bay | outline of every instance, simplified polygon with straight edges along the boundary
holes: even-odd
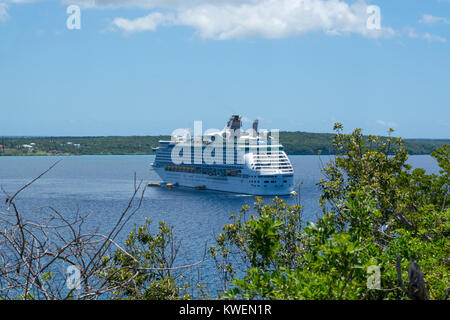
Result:
[[[26,216],[35,214],[43,207],[52,206],[66,216],[74,215],[77,211],[90,214],[85,228],[105,232],[110,230],[128,204],[134,188],[134,174],[146,186],[148,182],[161,180],[151,168],[154,156],[73,156],[69,157],[0,157],[0,185],[8,194],[13,194],[22,186],[37,176],[58,160],[63,160],[48,173],[18,196],[16,203],[20,211]],[[252,206],[255,200],[254,196],[181,188],[172,189],[148,187],[145,192],[142,207],[125,228],[118,239],[121,244],[133,226],[143,224],[147,218],[153,221],[153,232],[157,227],[157,223],[163,221],[174,226],[174,231],[183,245],[177,265],[196,262],[202,258],[206,247],[214,246],[214,239],[224,225],[230,222],[229,218],[231,210],[237,212],[244,205]],[[304,207],[304,217],[306,221],[313,221],[322,214],[318,204],[320,192],[316,184],[322,176],[321,167],[333,158],[326,156],[289,156],[295,171],[295,183],[301,183],[300,194],[301,203]],[[439,169],[435,159],[429,156],[411,156],[408,161],[413,167],[426,169],[428,173],[438,173]],[[216,270],[213,262],[210,258],[201,265],[202,280],[214,289],[218,289]],[[6,210],[5,202],[6,196],[2,194],[0,198],[0,210]],[[292,197],[283,197],[290,205],[298,201]],[[263,201],[270,202],[272,197],[265,197]]]

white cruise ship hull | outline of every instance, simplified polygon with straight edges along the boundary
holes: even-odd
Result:
[[[210,190],[255,195],[279,196],[290,195],[293,190],[293,177],[283,175],[257,176],[248,178],[225,176],[211,176],[203,174],[198,174],[183,172],[166,171],[163,167],[154,167],[155,172],[159,175],[163,182],[190,188],[196,188],[201,187]]]

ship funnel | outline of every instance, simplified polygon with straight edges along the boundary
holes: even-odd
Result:
[[[258,124],[259,122],[257,118],[256,120],[254,120],[252,128],[253,128],[253,131],[256,136],[258,132]]]
[[[241,121],[241,117],[238,115],[232,115],[229,121],[228,120],[227,128],[234,130],[238,130],[240,129],[242,124]]]

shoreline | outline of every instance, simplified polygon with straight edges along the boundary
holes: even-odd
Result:
[[[29,157],[87,157],[121,157],[132,156],[151,157],[155,157],[155,154],[41,154],[19,155],[14,155],[10,154],[8,155],[4,155],[0,154],[0,158],[5,157],[5,158],[18,157],[24,158]],[[336,156],[336,154],[320,153],[322,154],[286,154],[290,157],[295,156],[293,157],[300,156],[310,156],[314,157],[319,156]],[[408,156],[431,156],[431,153],[419,153],[421,154],[413,153],[409,153]]]

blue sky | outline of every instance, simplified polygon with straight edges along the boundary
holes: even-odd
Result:
[[[379,0],[375,1],[325,0],[141,0],[80,0],[66,1],[0,0],[0,135],[56,135],[139,135],[170,134],[174,129],[192,126],[194,120],[203,120],[203,128],[222,128],[231,114],[241,114],[247,119],[259,118],[261,128],[293,131],[331,132],[333,122],[342,122],[347,130],[362,127],[365,133],[384,134],[392,126],[398,135],[408,138],[450,138],[450,0]],[[382,17],[380,30],[366,30],[367,5],[378,5]],[[81,30],[68,30],[66,8],[73,3],[81,8]]]

